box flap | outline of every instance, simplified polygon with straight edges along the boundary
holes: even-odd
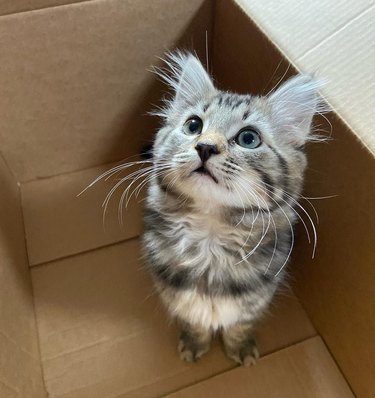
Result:
[[[373,5],[373,0],[359,0],[350,4],[347,0],[338,0],[334,2],[327,0],[321,0],[318,2],[313,2],[306,0],[288,0],[288,2],[281,2],[277,0],[265,0],[261,2],[254,0],[234,0],[260,27],[267,35],[273,41],[279,46],[289,59],[295,60],[302,56],[308,51],[317,46],[324,40],[331,36],[339,29],[343,27],[354,18]]]
[[[375,5],[351,20],[345,27],[338,30],[331,36],[296,60],[296,65],[303,71],[316,72],[316,77],[326,79],[327,82],[321,91],[336,112],[358,137],[362,144],[366,147],[375,155],[375,136],[374,132],[375,118],[375,88],[374,77],[375,55],[375,29],[374,25],[375,15]],[[348,9],[352,4],[348,3]]]
[[[373,71],[375,63],[375,28],[373,23],[375,16],[375,7],[372,0],[363,0],[352,2],[341,0],[333,2],[329,0],[314,2],[307,0],[293,0],[286,3],[275,0],[268,0],[260,2],[249,0],[235,0],[291,62],[295,66],[301,71],[307,73],[311,73],[327,82],[321,91],[333,108],[351,128],[367,148],[375,155],[375,135],[373,135],[375,98]]]

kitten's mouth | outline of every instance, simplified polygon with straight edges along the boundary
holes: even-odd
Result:
[[[201,175],[205,175],[209,177],[217,184],[218,184],[218,181],[216,177],[202,164],[202,165],[193,171],[193,173],[197,173]]]

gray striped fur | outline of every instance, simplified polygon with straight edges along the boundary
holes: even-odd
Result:
[[[167,62],[171,73],[159,73],[175,91],[174,96],[159,113],[166,123],[157,133],[153,149],[154,171],[149,184],[145,213],[144,249],[155,285],[169,313],[181,323],[182,329],[179,351],[183,359],[194,360],[208,350],[211,333],[222,331],[228,354],[238,362],[246,364],[252,363],[252,357],[256,356],[250,332],[255,323],[267,309],[278,287],[283,283],[294,236],[293,227],[297,218],[295,210],[302,188],[306,157],[302,148],[306,141],[313,139],[310,133],[312,117],[321,107],[316,91],[318,86],[310,77],[297,75],[266,97],[242,95],[217,90],[198,59],[191,54],[178,53],[169,55]],[[216,145],[221,152],[209,158],[205,164],[218,181],[192,172],[202,165],[195,146],[200,142]],[[246,149],[235,142],[236,134],[247,126],[261,134],[262,143],[257,149]],[[186,135],[183,131],[184,122],[194,115],[203,120],[203,131],[198,135]]]

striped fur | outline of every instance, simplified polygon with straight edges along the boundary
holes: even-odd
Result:
[[[170,314],[180,322],[183,330],[179,347],[182,359],[193,360],[208,350],[211,332],[222,331],[228,354],[238,362],[249,364],[256,351],[249,334],[256,320],[260,318],[269,305],[277,289],[285,278],[285,266],[288,261],[294,240],[293,226],[297,218],[295,211],[302,187],[306,158],[302,147],[309,138],[312,118],[321,106],[316,92],[318,85],[307,76],[296,76],[266,97],[234,94],[217,90],[197,58],[190,54],[177,53],[169,56],[167,61],[170,71],[159,73],[175,92],[174,96],[158,114],[164,119],[164,125],[157,134],[153,148],[154,170],[149,187],[145,212],[144,250],[158,291]],[[258,148],[248,149],[236,144],[236,134],[246,126],[259,133],[262,143]],[[203,165],[196,149],[198,143],[215,146],[221,152],[212,156],[203,164],[215,178],[193,172]],[[193,115],[203,120],[203,128],[200,134],[184,135],[184,123]]]

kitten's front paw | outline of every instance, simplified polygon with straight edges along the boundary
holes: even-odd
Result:
[[[197,342],[191,339],[190,336],[185,336],[182,334],[179,341],[178,346],[178,350],[180,359],[189,362],[194,362],[198,359],[204,354],[209,351],[210,345],[211,344],[207,343]]]
[[[254,366],[259,358],[259,353],[256,344],[255,340],[252,338],[250,338],[244,341],[243,341],[238,345],[226,345],[226,352],[228,357],[232,359],[236,362],[246,367],[250,366]]]

